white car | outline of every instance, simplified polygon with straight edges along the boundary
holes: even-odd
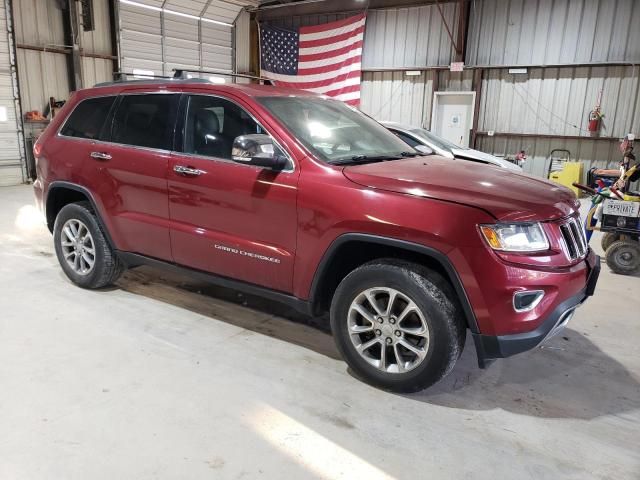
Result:
[[[415,148],[418,146],[426,146],[436,154],[453,159],[456,158],[479,162],[493,165],[519,172],[524,171],[521,167],[508,161],[480,151],[460,146],[450,142],[422,128],[408,126],[393,122],[389,122],[383,121],[382,124],[409,145]]]

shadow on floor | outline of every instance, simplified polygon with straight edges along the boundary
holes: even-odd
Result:
[[[622,415],[640,407],[640,384],[625,367],[602,351],[583,334],[568,329],[542,347],[507,359],[498,360],[485,370],[478,369],[472,338],[467,338],[466,347],[455,368],[447,378],[429,389],[406,397],[413,400],[446,407],[473,410],[501,409],[523,415],[547,418],[568,418],[589,419],[604,415]],[[146,267],[141,267],[127,272],[117,283],[120,288],[252,331],[298,345],[337,360],[341,359],[330,334],[328,317],[310,318],[284,305],[259,297],[246,295],[233,290],[192,281],[187,277]]]
[[[127,271],[117,283],[117,287],[129,292],[142,295],[160,301],[255,332],[307,348],[320,354],[337,360],[341,358],[330,333],[329,320],[327,316],[315,318],[308,317],[285,305],[260,297],[244,294],[235,290],[194,281],[188,277],[173,273],[157,270],[146,266]]]
[[[587,336],[569,328],[560,335],[551,339],[543,346],[528,352],[506,359],[498,360],[485,370],[478,369],[472,339],[468,337],[466,347],[453,372],[440,383],[425,391],[409,396],[412,399],[436,405],[473,410],[489,410],[498,408],[518,414],[547,418],[564,418],[591,419],[605,415],[622,416],[626,413],[640,408],[640,383],[624,366],[599,349]]]

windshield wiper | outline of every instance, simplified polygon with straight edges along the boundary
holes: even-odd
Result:
[[[355,155],[351,157],[339,159],[329,162],[333,165],[341,165],[374,162],[392,160],[396,160],[400,159],[404,157],[404,155],[400,154],[398,155]]]

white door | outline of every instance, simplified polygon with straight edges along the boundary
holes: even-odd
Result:
[[[435,134],[448,140],[453,143],[462,147],[468,147],[470,134],[473,124],[475,100],[475,92],[435,92],[432,113],[431,129]]]

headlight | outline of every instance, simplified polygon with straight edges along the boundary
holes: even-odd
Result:
[[[523,223],[519,224],[504,224],[480,225],[479,228],[490,247],[495,250],[513,252],[535,252],[544,251],[549,249],[549,242],[540,223]]]

